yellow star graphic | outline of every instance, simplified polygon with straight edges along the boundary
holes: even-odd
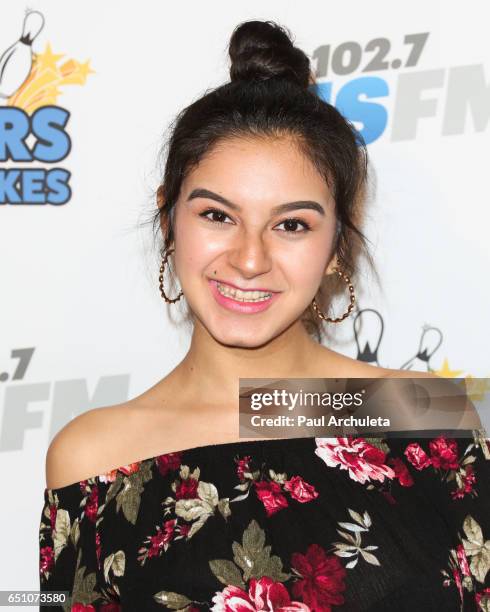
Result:
[[[66,54],[54,54],[51,49],[50,43],[47,43],[44,53],[38,54],[36,58],[40,68],[50,68],[56,71],[56,63]]]
[[[88,74],[95,73],[95,72],[90,66],[90,60],[85,61],[87,62],[81,63],[79,65],[79,69],[80,73],[84,78],[84,83]]]
[[[44,52],[33,56],[33,65],[30,75],[16,93],[8,99],[8,105],[24,109],[29,115],[40,107],[51,104],[56,104],[57,98],[64,92],[58,87],[70,85],[84,85],[88,75],[95,72],[90,66],[90,60],[82,64],[75,59],[67,59],[58,66],[59,60],[66,55],[53,53],[50,43],[47,43]]]
[[[465,379],[466,385],[467,394],[472,401],[477,401],[481,402],[485,399],[486,393],[490,389],[489,378],[475,378],[469,374]]]
[[[457,378],[465,371],[459,370],[451,370],[449,367],[448,360],[449,359],[445,358],[442,367],[438,370],[434,370],[435,374],[442,377],[449,378]]]

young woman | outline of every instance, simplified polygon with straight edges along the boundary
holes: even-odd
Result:
[[[162,183],[158,190],[155,223],[163,239],[160,292],[170,305],[184,297],[193,326],[191,347],[183,360],[155,386],[125,404],[90,410],[70,422],[52,441],[46,459],[47,484],[40,528],[40,564],[41,590],[69,590],[71,610],[312,610],[431,610],[490,609],[490,494],[490,454],[484,437],[422,439],[298,438],[239,439],[238,432],[238,378],[426,377],[432,374],[381,369],[341,355],[320,343],[325,325],[339,323],[350,314],[354,301],[353,277],[366,242],[358,226],[367,178],[367,150],[351,124],[333,107],[314,95],[308,57],[293,44],[286,30],[273,23],[254,21],[239,25],[230,40],[231,82],[211,91],[182,111],[173,126]],[[327,319],[326,310],[336,289],[335,278],[351,298],[344,315]]]

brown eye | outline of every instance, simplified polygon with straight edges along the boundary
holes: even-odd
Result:
[[[206,210],[198,215],[203,218],[212,223],[219,224],[224,224],[224,219],[229,217],[222,210],[211,208]],[[210,213],[214,217],[212,218],[207,217]]]
[[[285,225],[285,233],[304,233],[311,230],[311,228],[308,223],[299,219],[293,218],[289,218],[279,224],[280,225]],[[298,232],[296,229],[300,225],[304,228]]]

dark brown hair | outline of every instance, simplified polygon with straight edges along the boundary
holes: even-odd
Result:
[[[294,45],[290,33],[284,28],[271,21],[249,21],[241,24],[234,30],[229,45],[230,64],[230,82],[209,91],[181,111],[170,126],[170,134],[161,151],[165,159],[162,181],[155,195],[162,204],[152,215],[154,237],[164,234],[160,254],[174,242],[173,215],[184,178],[218,142],[237,137],[291,137],[324,178],[333,194],[337,219],[337,233],[333,247],[342,271],[352,277],[357,270],[359,255],[364,255],[374,270],[374,265],[367,246],[367,239],[358,227],[366,194],[368,161],[366,145],[354,126],[332,105],[321,99],[315,91],[308,56]],[[348,298],[347,286],[333,275],[322,280],[316,299],[324,313],[337,292]],[[325,332],[322,323],[310,305],[303,314],[302,320],[308,332],[320,342]],[[329,314],[336,317],[342,313]]]

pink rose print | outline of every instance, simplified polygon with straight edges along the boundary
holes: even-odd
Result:
[[[410,443],[405,449],[404,453],[408,461],[411,463],[413,467],[420,471],[430,466],[432,462],[431,460],[422,448],[418,443]]]
[[[111,483],[115,481],[117,476],[118,471],[118,467],[114,469],[99,475],[99,480],[104,483]]]
[[[254,483],[256,489],[257,495],[262,502],[264,506],[267,516],[270,516],[277,512],[283,508],[288,507],[288,501],[282,493],[280,485],[273,481],[268,481],[262,480]]]
[[[54,534],[55,528],[57,511],[57,507],[56,504],[54,504],[49,506],[50,518],[51,529]]]
[[[290,596],[285,586],[280,582],[274,582],[270,577],[263,577],[259,580],[251,579],[249,589],[249,595],[256,606],[255,610],[277,610],[281,611],[288,610],[309,610],[309,608],[300,602],[291,602]]]
[[[181,525],[177,525],[176,529],[180,536],[184,538],[187,537],[189,532],[191,528],[191,524],[179,524]]]
[[[297,474],[288,479],[287,473],[278,474],[267,466],[265,461],[258,469],[252,469],[252,456],[248,455],[241,458],[236,455],[235,460],[237,467],[237,474],[241,484],[235,488],[246,492],[231,500],[231,502],[240,501],[248,496],[249,492],[254,486],[258,497],[263,503],[267,516],[271,516],[280,510],[288,507],[288,501],[284,493],[288,492],[294,500],[303,503],[316,499],[319,495],[313,486]]]
[[[210,610],[214,612],[287,612],[299,611],[309,612],[309,607],[302,603],[295,601],[291,601],[289,594],[285,586],[279,582],[274,582],[271,578],[264,576],[258,580],[253,577],[250,581],[248,592],[247,592],[238,587],[232,585],[228,586],[221,592],[216,593],[212,600],[215,604]]]
[[[84,494],[90,491],[90,486],[87,479],[86,479],[79,482],[80,491]]]
[[[397,478],[399,483],[403,486],[408,487],[412,486],[414,483],[413,479],[407,467],[403,461],[400,458],[394,457],[389,459],[387,463],[393,467],[395,473],[395,477]]]
[[[119,471],[128,476],[136,472],[140,469],[140,462],[135,462],[128,465],[124,466],[118,468]]]
[[[471,574],[467,558],[465,552],[464,547],[461,543],[456,549],[457,557],[460,569],[463,576],[471,576]]]
[[[488,587],[477,593],[475,595],[475,601],[477,606],[480,606],[481,609],[484,610],[484,603],[487,604],[490,602],[490,587]]]
[[[308,502],[318,497],[319,495],[314,486],[310,484],[303,480],[302,476],[293,476],[290,480],[285,482],[284,487],[285,490],[289,491],[293,499],[302,503]]]
[[[453,570],[453,577],[460,596],[462,602],[464,597],[463,593],[463,589],[460,571],[459,570],[458,568],[454,567]],[[446,580],[446,584],[448,584],[447,582]]]
[[[137,559],[143,566],[148,558],[161,556],[163,552],[167,551],[178,530],[177,519],[170,519],[163,522],[163,526],[157,526],[155,535],[148,536],[144,541],[146,545],[139,548]]]
[[[156,457],[156,463],[159,471],[162,476],[166,476],[170,471],[174,471],[180,468],[182,457],[182,451],[164,454]]]
[[[465,466],[465,474],[461,476],[462,482],[462,486],[455,491],[450,492],[453,499],[462,499],[465,495],[473,493],[476,482],[476,476],[474,472],[473,466],[469,464]]]
[[[45,546],[40,549],[41,560],[40,561],[40,573],[44,575],[52,570],[54,566],[54,552],[52,546]]]
[[[370,480],[374,480],[382,482],[387,478],[392,479],[395,475],[394,470],[385,463],[386,459],[386,453],[368,443],[362,438],[351,439],[350,437],[343,437],[341,438],[316,438],[317,447],[315,453],[330,467],[340,466],[340,469],[347,469],[351,478],[357,482],[364,483]]]
[[[120,472],[127,476],[128,476],[136,472],[140,469],[140,462],[135,462],[127,465],[119,467],[99,475],[99,481],[106,483],[111,483],[115,481],[117,476],[118,472]]]
[[[98,501],[98,486],[93,486],[86,504],[85,509],[85,514],[91,522],[95,522],[97,517]]]
[[[417,443],[413,443],[407,446],[405,454],[408,459],[416,469],[420,470],[432,465],[435,470],[440,470],[447,473],[441,476],[447,482],[453,481],[457,486],[456,490],[449,492],[453,500],[461,499],[467,495],[478,495],[474,489],[477,480],[473,465],[470,463],[476,458],[469,455],[460,463],[457,441],[454,439],[447,439],[443,436],[439,436],[429,442],[430,454],[430,458]],[[463,458],[467,453],[463,453]]]
[[[236,459],[237,465],[237,475],[241,483],[245,480],[244,472],[250,472],[250,467],[249,463],[251,459],[251,455],[249,455],[237,460]]]
[[[198,487],[199,483],[197,479],[190,477],[182,480],[177,486],[175,495],[177,500],[182,499],[194,499],[198,497]]]
[[[477,604],[479,603],[478,596],[478,583],[483,583],[488,569],[488,565],[482,556],[481,560],[481,564],[475,563],[476,559],[476,555],[480,549],[485,547],[485,543],[480,526],[470,515],[467,515],[463,524],[463,529],[466,535],[470,539],[465,539],[453,549],[450,550],[449,559],[449,566],[450,574],[447,570],[442,570],[442,574],[446,577],[443,581],[443,587],[450,587],[453,583],[458,591],[462,605],[464,601],[464,590],[475,594],[475,600]],[[480,591],[480,600],[481,604],[479,609],[486,610],[486,603],[487,604],[485,591]]]
[[[311,544],[305,555],[298,553],[293,553],[291,557],[291,567],[303,577],[294,583],[292,589],[293,596],[298,597],[307,604],[312,612],[329,612],[332,605],[340,605],[344,603],[344,598],[341,593],[346,589],[345,580],[347,571],[337,556],[326,554],[323,548],[316,544]]]
[[[436,468],[440,468],[444,470],[455,469],[459,468],[458,455],[458,449],[456,439],[451,439],[447,440],[445,437],[441,436],[429,442],[429,446],[431,454],[431,459],[432,465]]]
[[[172,519],[164,522],[163,527],[157,526],[157,534],[149,537],[150,545],[150,549],[148,550],[147,557],[152,557],[160,555],[162,550],[166,550],[170,541],[171,541],[174,534],[174,528],[176,523],[176,519]]]

